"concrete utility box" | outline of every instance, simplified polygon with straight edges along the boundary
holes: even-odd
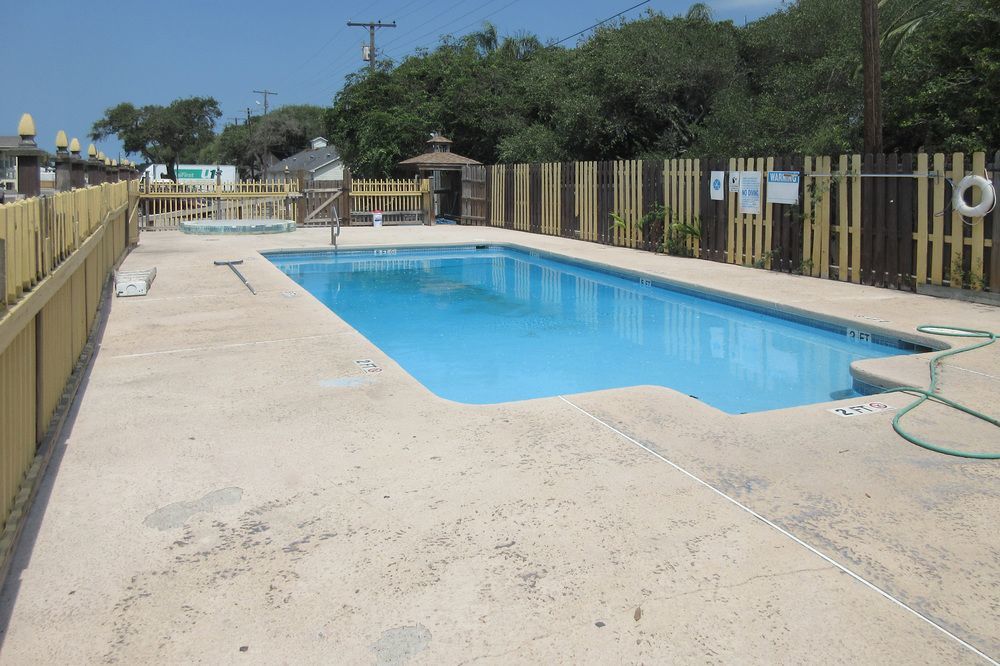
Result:
[[[115,282],[116,294],[118,297],[129,296],[138,296],[147,294],[150,286],[156,275],[155,267],[151,269],[139,271],[115,272]]]

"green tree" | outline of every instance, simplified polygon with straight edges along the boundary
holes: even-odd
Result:
[[[896,52],[884,77],[886,148],[903,150],[954,151],[996,150],[1000,145],[1000,30],[1000,0],[953,0],[938,7],[911,32]]]
[[[483,162],[791,154],[834,154],[862,149],[863,98],[861,8],[857,0],[788,0],[780,10],[744,26],[714,19],[706,4],[696,3],[681,17],[649,12],[641,18],[601,27],[572,47],[544,46],[532,35],[501,36],[491,24],[463,37],[445,37],[436,47],[349,77],[327,116],[329,135],[354,170],[367,175],[388,175],[397,161],[423,151],[428,132],[439,129],[455,141],[454,150]],[[1000,34],[1000,0],[879,0],[881,39],[885,146],[896,150],[996,148],[1000,142],[1000,67],[995,35]]]
[[[779,154],[786,153],[828,154],[860,149],[861,138],[862,96],[860,5],[856,0],[800,0],[737,31],[738,43],[737,73],[715,98],[712,111],[698,129],[697,153],[717,156]]]
[[[168,178],[175,179],[176,164],[184,160],[196,158],[199,152],[214,139],[214,124],[221,114],[217,101],[210,97],[192,97],[173,101],[168,106],[150,105],[138,107],[126,102],[106,109],[104,116],[93,124],[90,136],[95,141],[114,135],[122,142],[124,150],[130,154],[139,154],[148,162],[166,164]]]
[[[263,117],[252,118],[249,125],[228,125],[201,153],[201,161],[236,164],[247,177],[253,178],[262,175],[270,155],[282,160],[308,147],[311,139],[325,133],[324,108],[313,105],[287,105],[278,108]]]

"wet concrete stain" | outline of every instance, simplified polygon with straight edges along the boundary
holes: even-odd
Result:
[[[426,649],[431,639],[431,632],[425,627],[419,624],[412,626],[404,626],[383,631],[379,640],[371,646],[371,651],[375,654],[375,666],[397,666],[403,664],[420,652]]]
[[[163,531],[181,527],[195,514],[214,511],[220,507],[237,503],[242,499],[243,490],[239,487],[229,487],[213,491],[196,500],[176,502],[159,508],[144,519],[144,525]]]
[[[356,388],[371,383],[371,380],[367,377],[342,377],[320,380],[319,385],[325,388]]]

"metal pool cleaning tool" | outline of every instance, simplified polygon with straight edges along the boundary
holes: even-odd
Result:
[[[938,374],[938,364],[946,357],[992,345],[998,335],[992,332],[953,326],[931,325],[922,325],[916,328],[920,332],[949,337],[976,338],[984,340],[972,346],[942,351],[933,356],[930,362],[930,386],[926,389],[911,387],[897,387],[885,391],[900,391],[920,394],[918,399],[898,412],[891,424],[896,433],[908,441],[929,450],[948,455],[966,458],[985,459],[1000,459],[1000,452],[993,453],[983,452],[969,452],[943,447],[924,440],[906,431],[900,423],[905,415],[928,400],[935,401],[991,424],[1000,428],[1000,420],[945,398],[937,392]]]
[[[229,267],[250,291],[252,294],[256,295],[256,292],[247,280],[235,266],[243,263],[243,260],[231,260],[233,261],[216,260],[213,265],[220,266],[225,265]]]

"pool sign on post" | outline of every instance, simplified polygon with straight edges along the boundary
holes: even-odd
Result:
[[[739,214],[752,214],[759,215],[761,210],[761,176],[760,172],[752,171],[745,171],[740,173],[739,188]]]
[[[800,173],[796,171],[769,171],[767,174],[767,191],[766,196],[768,204],[790,204],[797,205],[799,201],[799,193]]]
[[[373,220],[373,227],[381,227],[383,224],[383,212],[380,210],[376,210],[372,212]]]
[[[723,200],[724,198],[723,182],[725,178],[725,171],[711,171],[710,190],[711,200]]]
[[[729,184],[728,188],[730,193],[739,193],[740,171],[731,171],[729,174]]]

